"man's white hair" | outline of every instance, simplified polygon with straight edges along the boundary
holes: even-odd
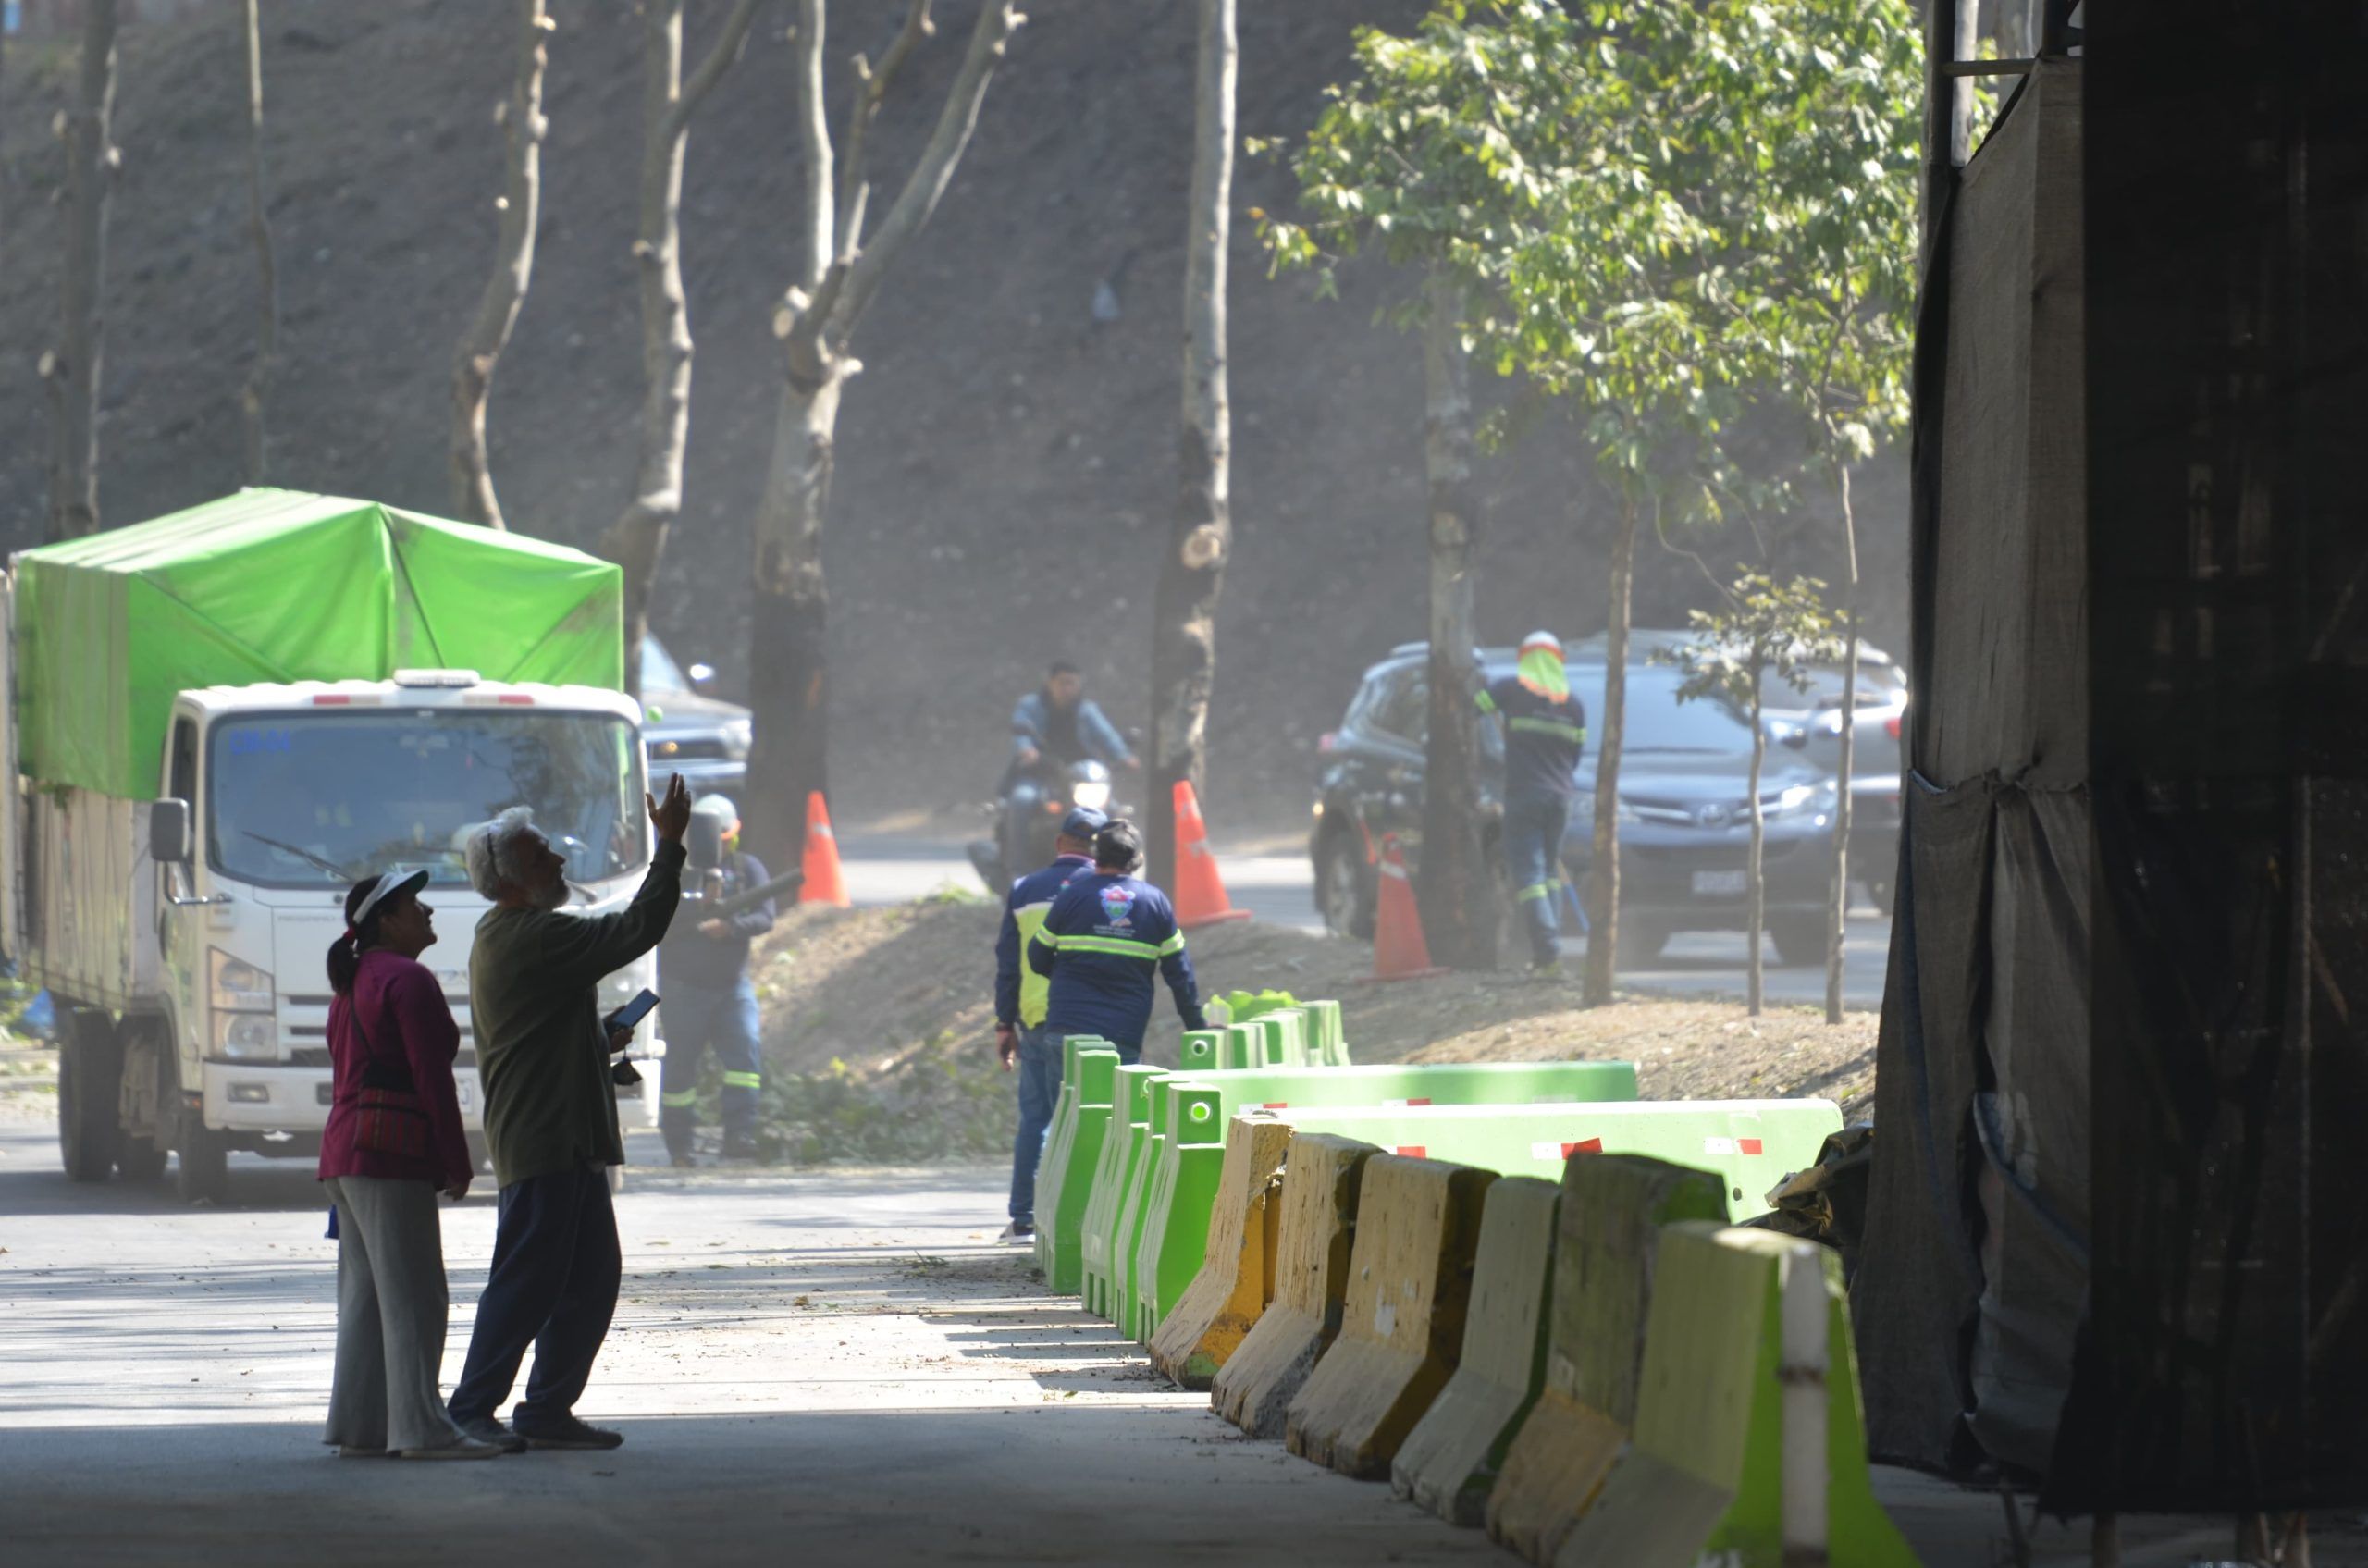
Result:
[[[528,836],[536,833],[531,809],[521,805],[506,810],[471,833],[465,846],[466,866],[471,885],[479,895],[490,899],[498,898],[504,887],[524,887],[520,873],[519,848]]]

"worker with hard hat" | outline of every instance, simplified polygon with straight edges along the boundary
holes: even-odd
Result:
[[[1502,844],[1511,887],[1532,944],[1531,974],[1548,978],[1560,971],[1560,909],[1563,887],[1560,853],[1587,729],[1585,709],[1571,694],[1560,641],[1542,629],[1523,639],[1515,674],[1489,684],[1475,696],[1482,712],[1497,716],[1504,725],[1505,779]]]
[[[673,1166],[694,1166],[699,1079],[706,1056],[712,1052],[721,1071],[722,1156],[726,1160],[755,1159],[761,1073],[759,1012],[748,965],[752,941],[773,929],[777,913],[771,898],[734,915],[705,916],[701,911],[771,881],[764,865],[737,846],[741,823],[734,801],[712,794],[696,802],[686,840],[686,891],[693,893],[659,952],[666,1053],[662,1068],[660,1127]]]

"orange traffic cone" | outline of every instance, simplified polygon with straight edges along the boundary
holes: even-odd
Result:
[[[1190,781],[1178,780],[1173,790],[1177,854],[1176,886],[1172,894],[1178,927],[1189,930],[1218,922],[1251,919],[1250,911],[1232,908],[1223,884],[1214,853],[1207,843],[1206,829]]]
[[[1373,981],[1389,981],[1420,978],[1446,972],[1433,965],[1404,859],[1394,835],[1385,836],[1379,862]]]
[[[798,902],[847,907],[851,904],[846,892],[833,831],[822,793],[809,792],[807,809],[803,861],[804,879]]]

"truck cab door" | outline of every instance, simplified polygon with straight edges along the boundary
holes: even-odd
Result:
[[[161,864],[155,869],[161,880],[157,913],[161,984],[179,1067],[179,1082],[194,1086],[200,1079],[201,1032],[205,1026],[203,994],[205,907],[180,901],[198,898],[197,862],[202,854],[182,864]],[[203,821],[199,799],[199,728],[193,714],[177,712],[167,739],[165,796],[189,804],[192,827]]]

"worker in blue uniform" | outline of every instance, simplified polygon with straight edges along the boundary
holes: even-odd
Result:
[[[1101,811],[1082,807],[1070,809],[1055,838],[1055,858],[1049,865],[1016,880],[1006,895],[996,950],[996,1050],[1005,1071],[1018,1070],[1018,1117],[1005,1240],[1028,1240],[1034,1235],[1033,1201],[1035,1177],[1056,1100],[1063,1066],[1060,1043],[1044,1033],[1049,982],[1023,960],[1027,946],[1047,917],[1059,892],[1075,876],[1092,870],[1093,840],[1108,820]]]
[[[699,917],[697,904],[687,904],[659,952],[668,1050],[661,1074],[660,1124],[671,1162],[681,1168],[695,1165],[697,1083],[704,1057],[712,1051],[722,1073],[722,1158],[734,1162],[755,1159],[762,1075],[758,1005],[749,969],[751,944],[774,927],[776,905],[771,899],[730,917]],[[737,846],[741,823],[734,802],[711,794],[696,803],[686,841],[689,876],[696,876],[704,901],[711,905],[761,886],[771,879],[761,862]]]
[[[1138,1062],[1153,1003],[1153,973],[1164,976],[1186,1030],[1205,1028],[1193,969],[1169,900],[1159,889],[1131,874],[1143,863],[1142,837],[1131,822],[1119,818],[1107,823],[1094,838],[1092,870],[1076,875],[1059,894],[1028,948],[1028,962],[1049,981],[1043,1035],[1057,1043],[1071,1035],[1097,1035],[1116,1047],[1124,1065]]]
[[[1482,712],[1498,717],[1504,724],[1505,779],[1502,843],[1510,885],[1531,940],[1533,976],[1554,977],[1560,969],[1559,906],[1562,898],[1561,848],[1587,731],[1584,707],[1571,695],[1560,640],[1548,632],[1536,631],[1521,643],[1515,674],[1488,685],[1475,696]]]

